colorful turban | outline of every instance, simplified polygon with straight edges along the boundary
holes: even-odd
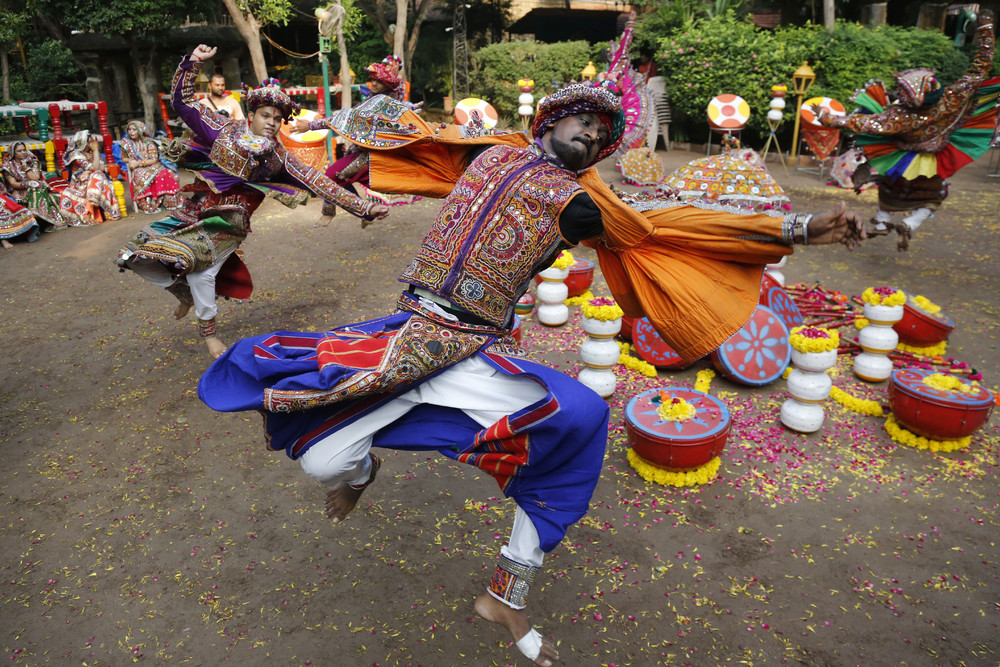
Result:
[[[373,63],[367,66],[365,70],[368,76],[369,80],[379,81],[387,86],[393,91],[403,83],[399,73],[402,66],[402,61],[398,56],[390,55],[385,58],[379,63]]]
[[[261,87],[251,89],[243,84],[243,94],[250,112],[254,111],[263,106],[273,106],[280,110],[284,119],[289,120],[291,116],[301,109],[300,105],[292,100],[289,96],[280,89],[280,82],[276,79],[271,78],[263,80]]]
[[[567,86],[545,97],[539,102],[536,115],[532,125],[532,134],[536,139],[542,137],[557,121],[569,116],[586,113],[595,113],[607,127],[609,132],[609,142],[598,154],[594,162],[602,160],[614,152],[621,143],[625,129],[625,115],[623,111],[620,96],[610,88],[587,82]]]
[[[913,108],[936,102],[942,94],[940,82],[936,79],[934,70],[927,68],[918,68],[903,71],[894,75],[898,86],[898,97],[900,104]]]

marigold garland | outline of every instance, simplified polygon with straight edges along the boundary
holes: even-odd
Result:
[[[934,452],[950,452],[965,448],[971,443],[971,436],[967,436],[958,440],[945,440],[939,441],[919,436],[901,427],[896,421],[894,415],[890,414],[885,424],[886,431],[893,440],[901,444],[923,450],[928,449]]]
[[[856,329],[862,329],[869,325],[869,320],[863,317],[857,317],[854,321],[854,325]]]
[[[657,377],[657,372],[655,366],[643,360],[630,356],[630,345],[627,343],[619,342],[620,354],[618,361],[619,364],[648,377]]]
[[[821,353],[837,349],[839,345],[839,333],[835,330],[806,325],[792,328],[788,339],[791,346],[800,353]]]
[[[903,305],[906,303],[906,295],[904,291],[882,286],[884,287],[867,288],[863,293],[861,298],[866,303],[874,306],[881,305],[889,307]]]
[[[884,412],[882,407],[878,402],[871,400],[858,398],[849,394],[838,387],[832,385],[830,393],[831,398],[841,405],[853,411],[873,416],[879,417],[883,416]]]
[[[715,478],[721,465],[721,457],[715,457],[707,463],[693,470],[682,472],[677,472],[666,470],[650,463],[641,458],[633,449],[629,448],[627,454],[629,462],[636,471],[644,480],[666,486],[684,487],[699,485],[704,485]]]
[[[716,372],[711,369],[702,369],[697,372],[694,390],[707,394],[709,391],[712,379],[716,376]]]
[[[938,373],[934,373],[925,377],[921,382],[940,391],[956,391],[968,394],[978,392],[979,388],[978,382],[966,383],[956,376]]]
[[[943,355],[947,348],[947,341],[942,341],[936,345],[925,347],[912,346],[901,342],[896,346],[899,350],[922,356],[931,357],[938,357]]]
[[[581,295],[574,297],[567,298],[563,303],[568,306],[581,306],[594,298],[593,293],[588,289]]]
[[[622,310],[613,299],[602,297],[588,300],[581,305],[581,311],[583,316],[587,318],[603,321],[611,321],[622,318],[624,314]]]
[[[555,268],[561,270],[567,269],[575,263],[575,259],[571,253],[565,250],[564,249],[551,266],[551,268]]]
[[[941,307],[933,303],[922,295],[918,295],[912,298],[916,306],[928,313],[934,315],[941,311]]]

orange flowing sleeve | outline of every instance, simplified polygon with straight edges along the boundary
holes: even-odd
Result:
[[[656,209],[639,211],[625,204],[591,169],[581,175],[580,182],[602,211],[605,232],[601,240],[591,244],[596,250],[603,274],[616,300],[628,316],[648,318],[665,341],[685,360],[694,360],[714,350],[748,321],[758,303],[761,277],[765,264],[777,262],[793,250],[782,242],[782,217],[763,214],[747,214],[712,208],[661,202]]]

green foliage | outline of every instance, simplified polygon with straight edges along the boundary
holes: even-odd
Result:
[[[289,17],[292,11],[292,6],[290,0],[237,0],[236,5],[246,14],[251,14],[263,25],[287,25]]]
[[[12,95],[15,99],[30,100],[76,99],[85,98],[84,76],[68,49],[59,40],[43,40],[27,46],[27,65],[23,82],[12,82]]]
[[[31,0],[29,7],[50,17],[70,29],[109,35],[146,35],[163,31],[181,24],[189,18],[202,17],[215,4],[207,0],[190,1],[186,0],[115,0],[111,2],[104,0]]]
[[[773,84],[786,84],[789,88],[785,119],[792,122],[796,99],[792,91],[792,72],[807,60],[817,77],[807,96],[829,96],[849,106],[853,93],[870,79],[882,79],[891,89],[893,72],[914,67],[930,67],[936,70],[943,84],[951,83],[969,67],[969,56],[953,46],[948,38],[939,32],[892,26],[869,28],[853,23],[838,21],[832,34],[815,25],[781,27],[773,32],[759,29],[731,13],[711,21],[701,20],[675,29],[660,40],[656,60],[659,72],[666,78],[668,96],[674,108],[689,116],[691,128],[703,127],[707,104],[716,94],[735,93],[747,100],[752,112],[748,127],[764,137],[767,133],[766,114]]]
[[[533,95],[536,101],[560,87],[563,83],[580,78],[580,73],[590,60],[595,60],[596,49],[584,41],[577,41],[548,44],[532,41],[517,41],[489,45],[474,53],[474,71],[470,71],[470,88],[493,105],[501,113],[516,114],[519,91],[517,84],[518,79],[526,78],[535,80]]]

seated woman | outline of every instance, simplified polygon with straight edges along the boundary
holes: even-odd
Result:
[[[174,210],[181,205],[179,180],[176,174],[161,163],[157,145],[150,136],[148,130],[143,122],[135,120],[128,123],[125,136],[116,143],[120,151],[120,165],[129,176],[132,199],[143,213],[156,213],[162,209]]]
[[[30,243],[37,241],[39,236],[38,225],[31,211],[18,204],[15,200],[0,191],[0,245],[4,249],[14,248],[9,239],[20,237]]]
[[[105,170],[105,165],[101,157],[96,137],[91,137],[86,130],[74,136],[74,148],[66,153],[64,162],[69,172],[69,183],[60,196],[60,211],[71,226],[85,226],[103,222],[108,218],[115,220],[120,219],[121,214],[111,182]]]
[[[43,175],[37,156],[27,148],[25,142],[16,142],[5,155],[0,170],[3,174],[5,184],[10,191],[12,198],[32,213],[44,232],[50,232],[68,227],[61,214],[57,196],[53,193]]]

